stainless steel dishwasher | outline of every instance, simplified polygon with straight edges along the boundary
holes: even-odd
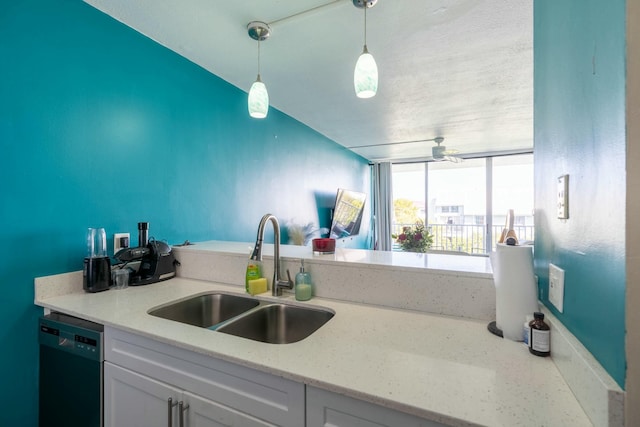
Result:
[[[39,427],[103,427],[102,393],[103,385],[103,326],[92,322],[59,313],[51,313],[39,318],[40,369],[39,374]]]

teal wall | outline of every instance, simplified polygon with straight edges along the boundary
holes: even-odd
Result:
[[[270,211],[283,221],[326,223],[326,216],[338,186],[369,192],[369,168],[366,161],[273,108],[263,122],[248,118],[245,93],[78,0],[29,0],[5,3],[0,14],[0,55],[3,64],[0,79],[0,180],[2,184],[0,211],[0,343],[0,397],[5,409],[0,412],[0,426],[35,426],[37,422],[37,317],[40,311],[33,306],[33,277],[82,269],[85,229],[90,226],[105,227],[110,240],[114,232],[127,231],[137,240],[136,222],[150,221],[150,235],[173,242],[218,239],[253,242],[260,217]],[[369,224],[363,223],[364,236],[347,244],[365,246]]]
[[[625,374],[625,184],[625,0],[565,0],[561,1],[534,1],[534,39],[535,207],[535,268],[540,280],[541,299],[587,348],[618,383],[624,388]],[[548,301],[548,263],[554,263],[565,270],[564,312],[559,314]],[[556,177],[569,173],[569,220],[559,220],[556,216]]]

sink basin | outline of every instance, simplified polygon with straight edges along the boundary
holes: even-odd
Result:
[[[220,332],[267,343],[280,344],[285,344],[297,342],[309,336],[333,317],[334,313],[329,311],[315,308],[306,308],[284,304],[270,304],[254,310],[216,329]]]
[[[148,314],[158,317],[249,339],[266,343],[281,344],[293,343],[308,337],[333,317],[334,313],[330,310],[316,307],[303,307],[280,303],[271,303],[240,295],[217,292],[207,293],[151,309]]]
[[[149,314],[155,316],[201,327],[207,328],[230,319],[258,306],[260,302],[255,299],[241,296],[222,293],[211,293],[194,297],[151,310]]]

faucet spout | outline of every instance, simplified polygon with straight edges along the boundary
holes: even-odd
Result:
[[[265,214],[260,221],[258,229],[256,242],[254,249],[250,258],[253,260],[262,261],[262,250],[264,235],[264,231],[267,223],[271,221],[274,231],[274,274],[272,282],[272,296],[281,296],[283,288],[293,289],[293,282],[291,279],[289,271],[287,269],[287,277],[285,280],[282,276],[282,272],[280,268],[280,227],[277,218],[271,214]]]

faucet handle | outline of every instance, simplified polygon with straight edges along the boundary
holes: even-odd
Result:
[[[288,279],[289,289],[292,289],[294,284],[292,279],[291,278],[290,272],[288,268],[287,271],[286,269]]]
[[[294,284],[291,278],[289,270],[287,268],[287,275],[288,279],[287,280],[275,278],[276,280],[276,284],[278,295],[280,295],[281,289],[282,288],[293,289]]]

